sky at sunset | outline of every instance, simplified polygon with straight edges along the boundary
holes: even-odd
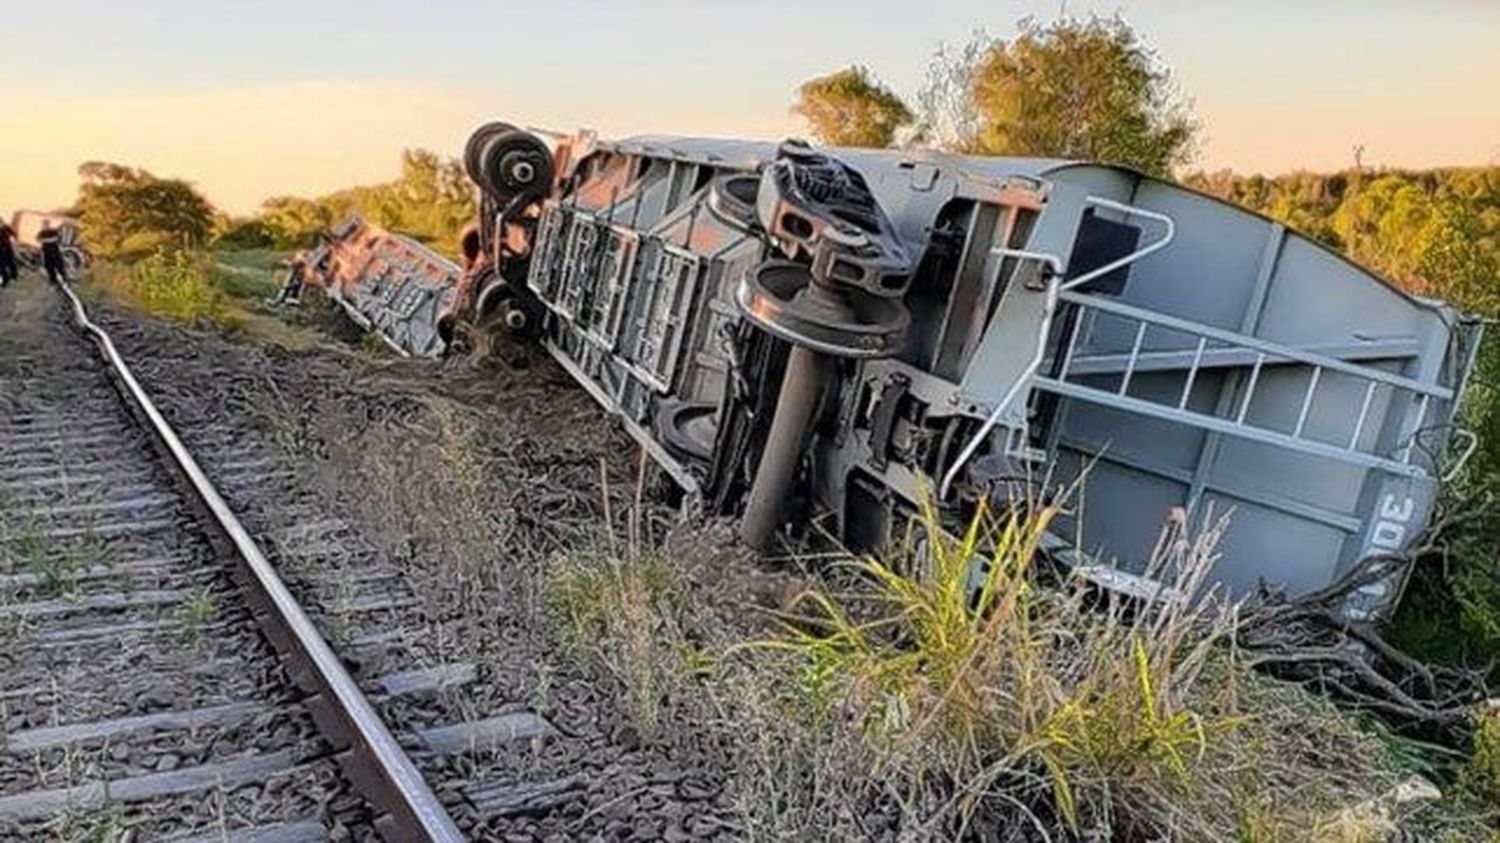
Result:
[[[752,0],[746,2],[511,0],[74,0],[57,4],[2,0],[0,9],[0,215],[16,207],[54,207],[72,202],[80,161],[105,159],[191,180],[217,204],[236,213],[252,212],[267,195],[317,193],[393,177],[402,147],[420,146],[455,155],[471,128],[491,116],[564,130],[588,125],[610,135],[647,132],[775,137],[804,131],[788,108],[799,81],[860,61],[913,102],[929,58],[939,43],[962,44],[976,27],[1006,37],[1022,15],[1052,16],[1063,6],[1026,0]],[[1500,3],[1481,0],[1261,0],[1257,2],[1123,0],[1111,3],[1068,2],[1069,13],[1122,11],[1169,63],[1205,128],[1196,167],[1271,172],[1346,166],[1361,143],[1367,165],[1500,164]]]

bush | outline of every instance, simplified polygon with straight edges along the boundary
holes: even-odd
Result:
[[[278,243],[278,232],[265,221],[257,219],[235,221],[214,240],[213,247],[218,250],[249,250],[274,248]]]
[[[1475,725],[1474,750],[1462,777],[1462,783],[1477,797],[1483,799],[1496,806],[1500,806],[1500,705],[1492,704],[1475,713]]]
[[[287,256],[285,252],[269,248],[251,249],[219,250],[213,253],[213,281],[228,297],[252,301],[264,300],[274,295],[280,288],[286,272],[283,263]]]
[[[1463,477],[1449,491],[1450,507],[1471,516],[1453,533],[1452,544],[1455,559],[1453,591],[1461,608],[1460,619],[1466,640],[1482,642],[1471,654],[1475,659],[1500,660],[1500,326],[1490,326],[1491,335],[1481,350],[1467,402],[1464,424],[1479,437],[1477,449]]]
[[[227,322],[229,316],[224,294],[214,283],[211,259],[201,253],[159,250],[127,266],[113,263],[101,264],[94,276],[97,283],[128,304],[159,317],[186,322],[210,321]]]

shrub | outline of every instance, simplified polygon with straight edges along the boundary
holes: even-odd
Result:
[[[1479,437],[1478,448],[1464,477],[1449,491],[1455,509],[1467,510],[1473,517],[1454,533],[1452,543],[1459,563],[1456,567],[1454,589],[1462,610],[1461,618],[1466,634],[1485,643],[1476,655],[1486,659],[1500,659],[1500,326],[1492,325],[1477,362],[1470,393],[1467,397],[1464,424]]]
[[[195,322],[204,320],[228,322],[228,311],[223,292],[214,284],[211,259],[199,253],[175,250],[159,250],[126,266],[112,263],[102,264],[94,274],[95,281],[108,291],[128,304],[156,316],[184,322]]]
[[[258,301],[271,297],[279,290],[286,271],[281,264],[286,255],[283,251],[269,249],[233,249],[213,252],[212,277],[215,285],[231,298]]]
[[[1475,732],[1473,753],[1462,775],[1462,782],[1473,795],[1490,803],[1500,809],[1500,704],[1493,703],[1475,712]]]
[[[236,220],[214,239],[213,248],[221,250],[242,250],[267,249],[275,247],[278,242],[278,231],[261,219]]]

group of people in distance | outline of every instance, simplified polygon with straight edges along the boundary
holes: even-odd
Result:
[[[62,248],[62,234],[50,221],[44,223],[36,236],[42,266],[49,279],[58,282],[66,280],[66,274]],[[5,220],[0,219],[0,287],[7,286],[18,278],[17,233]]]

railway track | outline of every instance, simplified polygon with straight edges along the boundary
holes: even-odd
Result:
[[[659,839],[733,839],[735,808],[711,768],[714,750],[688,735],[679,744],[643,740],[608,688],[554,653],[537,580],[548,561],[540,555],[565,551],[599,520],[589,493],[558,494],[586,487],[599,471],[594,438],[527,440],[534,428],[489,417],[518,454],[492,462],[463,441],[433,439],[424,393],[385,372],[375,375],[319,355],[297,356],[200,337],[175,341],[169,328],[105,315],[143,374],[159,385],[159,403],[305,607],[374,701],[464,835],[480,840]],[[472,482],[474,469],[510,489],[486,500],[483,517],[464,494],[448,497],[465,480],[435,475],[455,468]],[[422,468],[402,457],[405,434],[422,443]],[[593,408],[579,400],[583,416],[565,412],[552,418],[592,419]],[[529,399],[512,391],[507,401],[543,400],[541,389]],[[391,693],[413,683],[423,692]],[[371,436],[354,434],[363,419]]]
[[[381,705],[398,705],[454,678],[440,672],[413,670],[356,680],[318,631],[322,607],[303,608],[115,350],[69,289],[52,290],[29,278],[0,297],[0,678],[0,839],[52,838],[295,841],[369,838],[455,840],[464,838],[375,708],[367,689],[379,689]],[[220,479],[252,484],[276,483],[278,467],[227,441],[214,452]],[[410,743],[473,745],[477,730],[462,725],[443,731],[430,726],[399,736]],[[282,524],[288,537],[321,525]]]

